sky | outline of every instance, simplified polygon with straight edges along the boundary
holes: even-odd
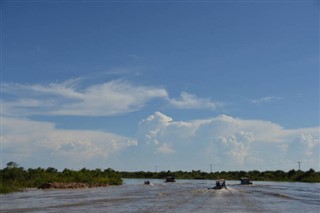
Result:
[[[216,1],[212,0],[188,1],[156,1],[60,0],[2,0],[1,5],[1,167],[12,161],[25,168],[52,167],[59,169],[108,168],[123,171],[183,171],[200,170],[204,171],[273,170],[297,170],[300,161],[302,170],[320,170],[319,29],[319,1],[267,1]]]

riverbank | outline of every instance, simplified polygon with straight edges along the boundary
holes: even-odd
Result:
[[[26,188],[82,188],[99,187],[111,185],[122,185],[122,179],[119,173],[110,168],[103,170],[100,169],[90,170],[84,168],[78,171],[67,169],[62,170],[64,171],[59,171],[56,169],[51,167],[46,169],[41,168],[33,169],[25,169],[21,167],[13,166],[8,166],[0,171],[0,175],[1,179],[0,184],[0,193],[8,193],[18,191],[22,191]]]
[[[207,179],[211,180],[217,179],[238,180],[243,177],[247,177],[254,181],[269,181],[302,182],[308,182],[313,183],[320,182],[320,172],[310,169],[307,171],[295,170],[291,170],[287,172],[281,170],[271,171],[260,171],[256,170],[248,171],[233,171],[209,172],[204,172],[200,170],[186,171],[172,171],[150,172],[139,171],[135,172],[125,172],[127,171],[120,172],[121,178],[132,178],[163,179],[168,176],[172,176],[178,179]]]
[[[1,179],[0,184],[0,193],[8,193],[17,191],[21,191],[26,188],[37,188],[45,184],[43,187],[56,188],[81,188],[112,185],[121,185],[124,178],[162,179],[168,176],[172,176],[178,179],[202,179],[213,180],[217,179],[238,180],[243,177],[247,177],[254,181],[275,181],[298,182],[309,182],[311,183],[320,182],[320,172],[312,169],[307,171],[293,170],[286,172],[280,170],[274,171],[267,171],[261,172],[256,170],[250,171],[241,171],[204,172],[199,170],[195,171],[172,171],[150,172],[138,171],[136,172],[116,171],[110,168],[103,170],[100,169],[90,170],[84,168],[78,171],[67,169],[60,171],[50,167],[46,169],[41,168],[33,169],[25,169],[14,164],[14,166],[10,165],[0,171],[0,175]]]
[[[53,182],[51,183],[44,183],[39,186],[38,189],[71,189],[88,188],[105,187],[109,186],[109,184],[92,184],[77,182],[65,183],[57,182]]]

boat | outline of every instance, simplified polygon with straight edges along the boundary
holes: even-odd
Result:
[[[166,177],[165,183],[166,181],[166,183],[171,182],[176,182],[174,177],[173,176],[170,176]]]
[[[245,177],[241,178],[240,179],[240,184],[243,185],[249,185],[253,184],[249,178]]]
[[[150,181],[148,180],[146,181],[144,181],[145,186],[146,185],[150,185]]]
[[[210,189],[218,190],[223,189],[227,189],[225,180],[223,179],[218,179],[220,180],[216,180],[216,185],[214,187],[210,188],[207,189]]]

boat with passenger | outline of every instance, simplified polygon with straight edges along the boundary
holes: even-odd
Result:
[[[144,181],[145,186],[146,185],[150,185],[150,181],[148,180],[146,181]]]
[[[218,190],[223,189],[227,189],[225,180],[223,179],[218,179],[220,180],[216,180],[216,183],[214,187],[210,188],[207,189],[210,189]]]
[[[167,176],[169,177],[166,177],[165,181],[166,183],[171,182],[176,182],[175,179],[175,177],[171,176]]]
[[[249,178],[245,177],[241,178],[240,179],[240,184],[243,185],[252,185],[253,184]]]

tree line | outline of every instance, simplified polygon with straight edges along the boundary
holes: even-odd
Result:
[[[25,188],[35,188],[39,187],[42,183],[50,183],[54,182],[69,183],[75,182],[82,183],[86,183],[90,185],[95,185],[99,184],[108,185],[121,185],[122,181],[121,177],[119,173],[110,168],[103,170],[99,169],[91,170],[84,168],[78,171],[67,169],[62,170],[64,171],[58,171],[57,169],[50,167],[47,168],[25,169],[14,162],[9,162],[6,168],[0,170],[0,193],[7,193],[15,191],[19,191]]]
[[[133,178],[156,179],[160,179],[164,178],[168,176],[173,176],[177,179],[217,179],[238,180],[243,177],[247,177],[254,181],[286,181],[315,182],[320,182],[320,172],[317,172],[313,169],[309,169],[308,171],[294,170],[294,169],[287,172],[281,170],[271,171],[265,171],[261,172],[256,170],[250,171],[232,171],[210,172],[205,172],[200,170],[184,171],[173,171],[149,172],[140,171],[134,172],[120,172],[121,178]]]
[[[73,182],[84,183],[91,185],[101,184],[108,185],[122,185],[122,178],[160,179],[164,179],[168,176],[173,176],[177,179],[218,179],[237,180],[243,177],[247,177],[254,181],[290,181],[313,182],[320,182],[320,173],[310,168],[308,171],[292,170],[285,172],[281,170],[271,171],[265,171],[261,172],[256,170],[250,171],[235,171],[205,172],[200,170],[184,171],[166,171],[154,172],[138,171],[134,172],[120,171],[116,171],[110,168],[102,170],[103,169],[98,169],[90,170],[85,168],[75,171],[76,170],[65,169],[61,171],[51,167],[45,168],[34,168],[25,169],[14,162],[9,162],[6,167],[0,170],[0,193],[6,193],[14,191],[18,191],[25,188],[36,188],[45,183],[56,182],[69,183]]]

